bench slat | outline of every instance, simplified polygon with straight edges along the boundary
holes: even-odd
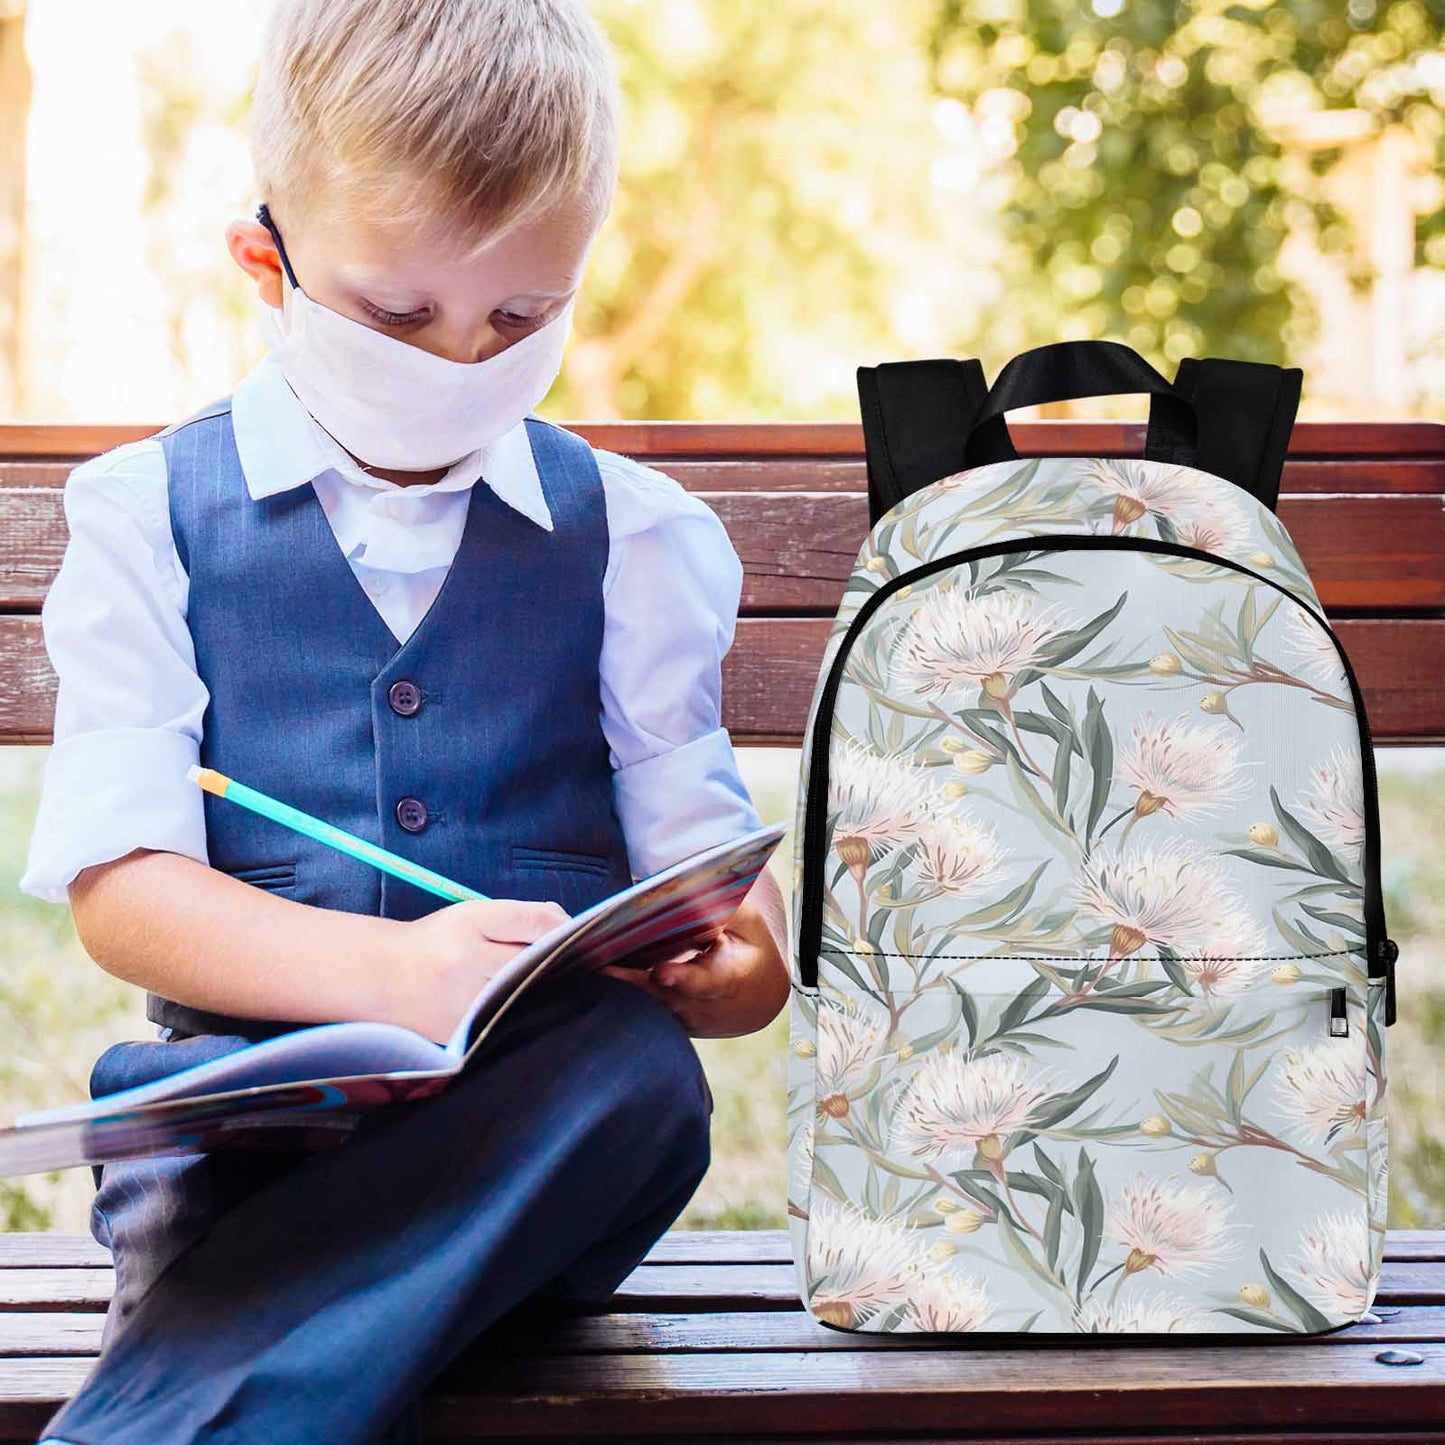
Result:
[[[738,623],[734,646],[724,660],[724,721],[735,742],[796,746],[806,720],[831,623],[821,618],[744,619]],[[1357,619],[1340,621],[1335,627],[1361,681],[1373,736],[1379,741],[1425,742],[1445,738],[1445,619]],[[4,703],[0,696],[0,733],[5,727]]]
[[[577,1439],[616,1434],[660,1438],[774,1430],[804,1437],[827,1432],[968,1431],[1006,1431],[1158,1429],[1162,1425],[1234,1430],[1288,1426],[1294,1439],[1303,1429],[1388,1428],[1390,1440],[1405,1431],[1434,1429],[1445,1416],[1445,1344],[1421,1343],[1422,1367],[1396,1371],[1376,1360],[1377,1345],[1297,1342],[1292,1347],[1248,1349],[1195,1346],[1149,1350],[1107,1344],[908,1351],[618,1355],[496,1360],[465,1354],[427,1398],[426,1422],[448,1441],[525,1435]],[[0,1361],[0,1439],[26,1438],[15,1426],[40,1427],[42,1414],[79,1388],[92,1364],[81,1357]]]
[[[958,1347],[952,1339],[828,1329],[802,1310],[721,1311],[613,1313],[531,1322],[509,1322],[473,1347],[479,1354],[509,1358],[539,1355],[706,1352],[717,1353],[795,1351],[947,1350]],[[0,1312],[0,1357],[42,1357],[98,1354],[105,1315],[98,1312],[55,1313]],[[1377,1323],[1363,1323],[1319,1338],[1319,1343],[1403,1343],[1445,1340],[1445,1305],[1402,1307]],[[1130,1342],[1132,1347],[1169,1349],[1179,1342],[1165,1339]],[[1297,1343],[1282,1335],[1270,1338],[1287,1348]]]
[[[863,453],[862,428],[858,422],[653,421],[584,421],[556,419],[600,448],[643,457],[789,456],[856,457]],[[1291,432],[1289,457],[1360,458],[1445,457],[1445,423],[1436,420],[1352,421],[1298,421]],[[1048,419],[1010,421],[1009,432],[1021,454],[1062,455],[1142,455],[1148,424],[1141,420]],[[142,424],[0,423],[0,457],[34,459],[81,459],[157,433],[165,423]]]
[[[805,724],[831,622],[824,618],[744,618],[738,623],[734,646],[724,660],[724,723],[738,744],[797,745]],[[1337,631],[1358,673],[1376,740],[1422,742],[1445,738],[1445,618],[1353,619],[1338,622]],[[45,649],[38,617],[0,615],[0,744],[49,742],[56,684]]]
[[[800,1309],[793,1266],[789,1264],[643,1264],[624,1280],[610,1304],[613,1310],[631,1312],[667,1311]],[[0,1311],[92,1311],[105,1308],[114,1284],[111,1269],[73,1267],[69,1268],[13,1268],[0,1270]],[[1433,1262],[1387,1261],[1383,1268],[1378,1300],[1383,1305],[1445,1304],[1445,1271]]]
[[[1148,1351],[1114,1345],[853,1353],[626,1355],[459,1363],[431,1394],[428,1419],[458,1432],[484,1419],[488,1431],[593,1435],[625,1430],[677,1437],[730,1430],[823,1431],[957,1431],[1047,1429],[1228,1428],[1389,1426],[1390,1431],[1434,1427],[1445,1415],[1445,1344],[1420,1344],[1426,1364],[1406,1373],[1377,1362],[1377,1346],[1297,1342],[1292,1348],[1239,1349],[1192,1346]]]
[[[649,1265],[677,1263],[791,1263],[787,1231],[780,1229],[744,1230],[695,1230],[672,1229],[658,1240],[645,1258]],[[0,1234],[0,1270],[17,1266],[44,1267],[109,1266],[111,1253],[87,1235],[28,1232]],[[1445,1261],[1445,1230],[1392,1230],[1388,1232],[1384,1258],[1389,1261]]]
[[[1445,496],[1372,497],[1287,497],[1279,509],[1327,611],[1334,614],[1382,613],[1445,609]],[[866,499],[857,495],[757,494],[733,492],[702,495],[724,522],[745,568],[741,615],[800,613],[834,615],[868,529]]]
[[[0,1311],[0,1357],[95,1355],[99,1352],[105,1316],[104,1312],[28,1312]]]
[[[1280,510],[1326,608],[1330,613],[1397,613],[1409,610],[1445,610],[1445,496],[1372,496],[1286,497]],[[745,570],[741,615],[800,613],[831,616],[836,611],[868,528],[866,499],[860,494],[730,491],[700,493],[725,523]],[[35,488],[0,490],[0,612],[38,612],[62,558],[67,534],[59,491]]]
[[[612,1313],[588,1316],[538,1326],[509,1329],[504,1340],[488,1340],[483,1352],[503,1356],[598,1353],[706,1351],[720,1352],[792,1350],[867,1351],[882,1349],[952,1349],[958,1346],[951,1338],[925,1339],[914,1335],[839,1331],[820,1324],[804,1311],[754,1311]],[[1440,1341],[1445,1338],[1445,1304],[1403,1307],[1377,1323],[1362,1323],[1321,1338],[1320,1342],[1341,1343],[1368,1341]],[[1179,1341],[1132,1341],[1139,1348],[1173,1348]],[[1292,1342],[1282,1334],[1277,1340],[1287,1346]]]
[[[788,1263],[790,1258],[787,1234],[782,1229],[749,1231],[693,1230],[674,1229],[663,1235],[648,1253],[647,1263],[657,1265],[677,1263]],[[56,1268],[93,1266],[110,1267],[111,1253],[90,1236],[47,1232],[0,1233],[0,1271],[13,1267]]]
[[[865,492],[866,468],[859,452],[846,455],[747,456],[654,454],[623,448],[627,455],[669,474],[690,491]],[[1383,494],[1440,493],[1445,490],[1445,457],[1437,455],[1395,458],[1290,456],[1282,470],[1281,494]],[[0,451],[0,490],[19,487],[61,488],[73,467],[86,458],[60,460],[13,460]],[[1104,450],[1082,450],[1079,455],[1109,455]],[[1024,446],[1025,455],[1038,450]]]

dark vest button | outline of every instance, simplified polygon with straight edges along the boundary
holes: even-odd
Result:
[[[420,800],[413,797],[404,797],[396,803],[395,814],[398,822],[403,829],[415,833],[422,831],[428,825],[428,810]]]
[[[410,680],[401,680],[392,684],[388,693],[389,704],[394,712],[403,717],[414,716],[422,707],[422,695],[420,689]]]

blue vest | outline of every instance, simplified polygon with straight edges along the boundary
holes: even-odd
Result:
[[[188,620],[199,675],[209,690],[199,761],[496,898],[553,900],[573,914],[631,883],[625,841],[613,801],[609,748],[601,727],[599,663],[604,619],[602,585],[609,545],[603,485],[591,447],[572,432],[530,416],[525,423],[555,529],[549,533],[505,503],[481,480],[472,486],[460,547],[436,600],[405,645],[398,642],[357,581],[310,483],[256,501],[246,490],[227,397],[159,433],[168,468],[170,519],[177,552],[189,576]],[[443,900],[207,793],[204,802],[209,863],[239,879],[304,903],[396,919],[414,919],[445,905]],[[229,1017],[147,995],[147,1017],[181,1032],[268,1036],[303,1024]],[[306,958],[297,967],[324,968],[326,958]]]

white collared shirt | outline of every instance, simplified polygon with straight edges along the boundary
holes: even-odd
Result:
[[[185,773],[197,760],[208,691],[198,675],[187,620],[188,580],[171,535],[164,451],[154,436],[118,447],[73,469],[63,492],[70,541],[41,613],[46,646],[59,680],[54,737],[20,890],[38,898],[64,903],[67,885],[81,869],[141,848],[173,851],[208,863],[202,794]],[[609,534],[600,671],[603,731],[610,749],[616,805],[634,875],[641,877],[759,824],[720,718],[721,660],[733,641],[742,567],[717,514],[668,476],[613,452],[594,449],[603,482]],[[364,472],[308,414],[268,355],[241,380],[232,396],[232,423],[248,491],[255,499],[311,482],[351,568],[399,643],[407,639],[439,590],[461,540],[472,484],[489,485],[500,499],[547,531],[552,523],[523,422],[485,449],[458,461],[434,484],[404,487]]]

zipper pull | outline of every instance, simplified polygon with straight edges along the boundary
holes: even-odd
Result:
[[[1399,954],[1399,946],[1394,940],[1386,938],[1380,941],[1377,951],[1385,981],[1384,1023],[1387,1027],[1395,1023],[1396,1017],[1396,964]]]
[[[1348,1037],[1349,1029],[1346,1009],[1347,997],[1345,989],[1341,987],[1330,990],[1329,1037]]]

